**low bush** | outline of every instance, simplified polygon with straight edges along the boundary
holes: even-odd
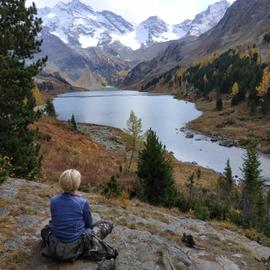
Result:
[[[203,220],[209,220],[210,218],[211,213],[210,212],[208,207],[199,203],[197,203],[194,208],[194,213],[196,218]]]
[[[8,160],[4,158],[0,155],[0,184],[2,184],[4,182],[8,175]]]
[[[121,195],[122,190],[118,181],[117,177],[113,176],[112,175],[111,179],[102,186],[102,195],[103,195],[107,198],[112,198],[117,197]]]

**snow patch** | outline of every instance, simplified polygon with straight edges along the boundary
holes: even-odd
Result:
[[[119,41],[121,43],[125,46],[131,48],[132,50],[136,50],[140,48],[141,46],[140,42],[136,39],[136,32],[134,31],[129,33],[128,33],[124,35],[112,34],[111,33],[112,40],[112,42],[117,41]]]
[[[47,15],[47,18],[52,18],[56,17],[56,14],[52,13],[51,13]]]
[[[54,31],[50,33],[56,36],[61,39],[64,43],[68,44],[68,38],[66,34],[62,31]]]
[[[79,37],[79,41],[82,47],[83,48],[94,47],[98,45],[99,41],[96,37],[86,36],[88,35],[82,35],[82,33]]]

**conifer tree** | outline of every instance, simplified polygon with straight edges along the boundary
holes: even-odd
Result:
[[[77,125],[74,114],[72,114],[71,118],[68,122],[71,129],[75,131],[77,131],[78,130]]]
[[[242,198],[242,212],[243,224],[247,226],[253,224],[257,220],[259,212],[261,211],[259,208],[261,204],[261,201],[263,197],[263,182],[260,175],[260,164],[256,150],[253,148],[248,148],[245,156],[242,170],[243,172],[243,180],[242,185],[243,183]]]
[[[124,136],[124,140],[127,146],[131,151],[131,154],[128,165],[128,170],[130,169],[134,156],[137,151],[139,145],[142,140],[142,131],[143,133],[142,126],[142,121],[139,117],[138,119],[137,117],[133,111],[131,111],[130,116],[127,122],[127,129],[124,129],[125,134]]]
[[[143,195],[143,199],[151,203],[156,205],[160,205],[171,206],[176,196],[176,191],[175,184],[173,178],[173,171],[172,167],[171,162],[166,156],[165,148],[159,140],[155,132],[150,129],[147,133],[147,137],[146,141],[144,145],[144,149],[139,153],[137,173],[138,178],[142,188]]]
[[[0,155],[0,184],[5,181],[6,178],[8,174],[7,163],[4,158]]]
[[[192,200],[194,193],[195,179],[195,175],[193,172],[189,177],[188,175],[186,186],[188,190],[190,200],[191,198]]]
[[[217,185],[218,185],[218,192],[221,200],[225,202],[227,204],[232,203],[233,196],[234,190],[234,182],[232,174],[232,170],[230,164],[230,160],[227,160],[226,167],[225,167],[223,175],[219,178]]]
[[[233,180],[232,171],[230,163],[230,161],[228,158],[224,172],[224,178],[226,182],[227,188],[228,193],[230,191],[231,191],[233,184]]]
[[[45,110],[48,116],[53,117],[57,117],[56,111],[55,110],[54,105],[51,100],[48,99],[46,102],[46,105]]]
[[[217,111],[222,111],[223,109],[223,101],[221,97],[219,97],[218,99],[217,97],[216,106]]]
[[[266,204],[267,208],[266,206],[267,211],[266,216],[266,221],[269,225],[270,227],[270,187],[267,192],[266,199]]]
[[[105,183],[102,187],[102,195],[103,195],[108,198],[111,198],[120,196],[121,192],[121,187],[118,181],[118,178],[114,176],[112,176],[109,181]]]
[[[25,7],[25,0],[0,0],[0,94],[0,154],[5,157],[9,158],[11,164],[10,175],[32,179],[40,172],[41,158],[39,152],[39,145],[35,144],[36,132],[29,129],[29,125],[37,120],[39,113],[34,112],[35,102],[32,91],[34,87],[33,78],[39,72],[46,61],[46,59],[33,60],[34,54],[40,52],[40,48],[42,41],[36,38],[41,29],[42,20],[36,17],[37,11],[34,4],[28,8]]]

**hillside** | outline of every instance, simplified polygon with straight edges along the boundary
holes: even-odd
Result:
[[[260,54],[265,55],[269,49],[264,47],[262,40],[265,33],[269,31],[268,26],[270,22],[270,3],[266,0],[237,0],[228,8],[224,16],[217,25],[202,35],[197,39],[184,39],[173,43],[161,54],[154,58],[150,61],[146,61],[135,66],[129,73],[123,82],[123,86],[146,90],[150,81],[157,80],[162,76],[164,77],[167,73],[171,76],[175,75],[174,68],[178,66],[187,67],[193,63],[202,59],[216,52],[221,53],[231,48],[237,47],[237,45],[244,45],[250,43],[257,43],[260,47]]]
[[[61,172],[62,168],[75,167],[83,173],[85,181],[85,187],[87,190],[89,184],[98,188],[113,175],[118,175],[122,184],[126,190],[131,190],[136,179],[135,170],[135,162],[132,170],[129,174],[124,171],[121,174],[120,167],[125,170],[126,160],[125,146],[122,139],[123,131],[115,128],[88,124],[78,124],[79,133],[72,131],[66,124],[52,118],[46,117],[42,117],[34,126],[40,133],[38,142],[41,144],[41,152],[43,156],[42,176],[40,180],[44,182],[56,182]],[[179,190],[185,186],[185,182],[188,177],[199,168],[201,171],[201,184],[205,187],[209,188],[214,186],[218,177],[217,173],[211,170],[193,165],[189,163],[180,162],[172,157],[174,165],[174,177]]]
[[[129,67],[128,63],[105,51],[99,48],[91,48],[88,50],[78,50],[65,44],[61,39],[56,36],[51,34],[45,27],[42,32],[42,37],[44,40],[42,47],[42,52],[36,57],[48,56],[48,62],[45,71],[50,71],[52,70],[59,73],[67,82],[74,86],[85,88],[97,87],[104,83],[114,84],[118,77],[118,72],[125,70]]]
[[[82,193],[83,197],[89,199],[95,222],[101,218],[112,221],[115,226],[112,234],[108,239],[109,243],[118,249],[119,255],[116,263],[119,270],[132,269],[143,269],[147,270],[160,269],[235,270],[262,270],[267,268],[267,259],[270,253],[270,248],[264,247],[229,229],[225,229],[217,223],[208,223],[185,216],[173,209],[171,210],[153,207],[135,200],[122,199],[109,201],[98,195],[94,194]],[[63,269],[79,270],[96,268],[96,264],[86,261],[78,261],[72,264],[55,262],[40,256],[41,242],[39,231],[49,221],[49,198],[60,190],[54,185],[48,185],[17,179],[8,179],[0,188],[1,237],[0,268],[9,270],[14,269]],[[189,248],[181,241],[182,233],[193,234],[196,244],[196,248]]]
[[[213,28],[195,40],[185,39],[172,43],[157,57],[139,64],[130,71],[123,82],[124,86],[146,91],[161,92],[169,92],[180,98],[196,102],[198,108],[204,112],[202,116],[189,124],[189,128],[196,130],[213,137],[214,141],[225,137],[231,139],[232,145],[245,146],[252,140],[257,144],[257,149],[268,154],[270,150],[269,131],[269,85],[267,81],[267,65],[269,65],[269,57],[270,49],[267,40],[268,27],[270,22],[270,2],[265,0],[249,1],[237,0],[229,7],[221,21]],[[217,111],[216,106],[217,98],[223,102],[223,109]],[[257,88],[264,82],[264,93],[258,93]],[[234,85],[239,89],[235,92],[232,91]]]
[[[48,56],[48,60],[46,70],[52,70],[59,73],[67,82],[74,86],[90,89],[101,86],[102,84],[119,85],[130,69],[137,64],[147,60],[150,60],[163,52],[171,42],[180,38],[190,38],[192,35],[194,40],[203,33],[215,26],[222,17],[227,9],[231,5],[226,0],[222,0],[209,6],[206,10],[196,15],[194,19],[189,20],[173,25],[167,23],[157,16],[152,16],[138,24],[133,23],[128,21],[124,18],[108,10],[100,11],[96,11],[90,6],[78,0],[74,0],[67,3],[60,2],[51,8],[45,8],[39,9],[38,14],[43,21],[43,28],[41,36],[43,40],[42,53],[36,56]]]
[[[124,131],[113,127],[75,122],[85,113],[95,116],[95,112],[88,112],[78,103],[71,102],[71,108],[82,109],[80,113],[74,111],[70,120],[59,121],[53,104],[49,99],[60,93],[94,87],[100,89],[110,84],[115,85],[121,83],[146,90],[158,91],[160,87],[187,99],[202,100],[211,114],[208,118],[219,129],[243,121],[248,125],[249,119],[246,113],[239,117],[241,111],[229,111],[228,107],[246,105],[259,120],[261,126],[270,110],[270,70],[259,53],[262,42],[270,44],[270,31],[259,45],[240,46],[223,54],[214,53],[199,62],[192,62],[200,53],[198,40],[203,40],[204,35],[197,37],[215,25],[229,5],[226,0],[222,0],[182,25],[185,32],[180,40],[166,37],[174,29],[156,16],[151,17],[137,27],[110,11],[96,11],[79,0],[73,0],[69,3],[60,2],[54,7],[41,9],[46,25],[43,29],[34,3],[27,7],[25,1],[1,1],[0,11],[0,83],[0,269],[15,270],[29,270],[68,269],[77,270],[96,269],[96,264],[88,261],[65,262],[53,261],[40,255],[42,247],[39,231],[50,220],[50,197],[61,192],[58,183],[59,175],[66,169],[76,168],[81,174],[80,195],[89,200],[94,220],[109,219],[116,226],[107,241],[120,251],[116,262],[118,270],[165,270],[257,270],[270,269],[270,191],[261,176],[259,156],[254,147],[247,148],[243,161],[241,177],[235,176],[228,159],[223,174],[198,166],[196,162],[186,163],[176,160],[159,139],[164,137],[150,128],[144,135],[142,122],[132,110]],[[185,129],[178,116],[194,111],[188,119],[199,115],[192,104],[186,104],[186,109],[171,112],[176,119],[173,125],[167,125],[171,116],[166,114],[161,103],[144,103],[140,98],[138,106],[142,111],[153,106],[153,121],[161,121],[161,130],[167,133],[172,127],[176,141],[184,139],[175,152],[186,149],[191,158],[204,153],[211,155],[219,165],[223,166],[209,144]],[[134,53],[117,39],[113,40],[114,35],[130,34],[139,33],[141,49]],[[118,106],[112,97],[120,97],[107,91],[105,96],[95,95],[99,101],[92,100],[102,109]],[[191,146],[198,139],[198,144],[207,145],[207,152],[201,146],[192,155]],[[86,204],[79,209],[84,218],[89,210]],[[252,16],[249,7],[254,7],[250,1],[243,16]],[[227,122],[217,123],[213,117],[225,116]],[[190,62],[194,63],[188,69],[177,64]],[[112,110],[104,117],[119,118]],[[267,139],[270,145],[270,133],[266,124]],[[176,100],[174,104],[163,107],[179,107]],[[128,109],[126,98],[121,105]],[[255,17],[264,14],[262,9]],[[217,46],[226,46],[221,41]],[[229,24],[227,32],[234,26]],[[221,150],[219,156],[226,157]],[[99,98],[105,99],[104,106]],[[88,102],[85,106],[92,109]],[[181,119],[184,124],[189,120]],[[136,65],[132,72],[127,72]],[[124,111],[121,116],[128,116]]]

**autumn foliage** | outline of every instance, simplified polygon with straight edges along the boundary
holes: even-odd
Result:
[[[88,136],[78,132],[74,132],[66,125],[52,118],[44,117],[34,124],[39,130],[39,142],[41,145],[41,152],[43,156],[42,171],[42,180],[45,181],[52,182],[57,181],[59,176],[63,170],[70,168],[75,168],[80,171],[83,177],[83,186],[85,187],[89,185],[98,187],[113,175],[119,172],[119,168],[122,163],[124,158],[119,153],[107,151],[105,147],[92,141]]]
[[[262,97],[266,96],[270,87],[270,68],[268,67],[267,66],[264,70],[262,80],[260,84],[256,89],[257,93],[257,96]]]

